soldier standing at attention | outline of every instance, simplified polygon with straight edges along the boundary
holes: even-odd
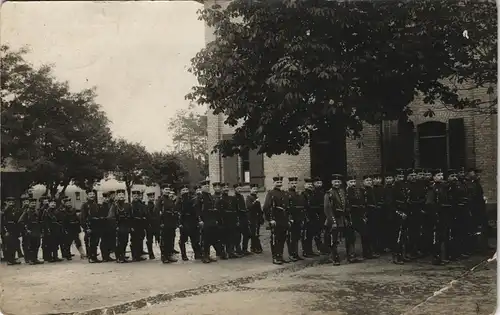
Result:
[[[218,226],[221,219],[221,214],[219,208],[216,207],[215,201],[216,197],[211,195],[209,191],[209,181],[205,181],[201,183],[202,187],[202,195],[197,199],[198,205],[195,207],[200,210],[199,220],[199,225],[202,229],[203,259],[203,263],[210,263],[216,261],[210,257],[210,247],[213,246],[217,252],[221,252],[218,231],[219,227]],[[213,183],[214,190],[220,192],[220,183]],[[216,198],[220,201],[220,197]]]
[[[301,238],[304,223],[305,219],[305,212],[303,196],[297,192],[298,177],[288,177],[288,183],[289,187],[288,190],[289,212],[291,220],[290,219],[291,224],[287,240],[287,246],[290,259],[293,261],[303,260],[303,258],[299,256],[299,241]],[[326,233],[324,237],[327,237]]]
[[[314,187],[310,202],[310,206],[313,211],[317,214],[318,220],[318,224],[315,232],[314,239],[317,249],[321,254],[325,255],[329,255],[328,251],[324,245],[324,232],[325,232],[323,224],[326,220],[324,212],[324,195],[323,182],[319,177],[315,177],[313,185]]]
[[[461,215],[465,207],[466,191],[465,186],[458,180],[458,172],[455,170],[448,170],[448,183],[450,190],[450,196],[451,210],[449,214],[449,227],[450,251],[447,259],[454,261],[460,258],[467,258],[469,255],[463,255],[466,244],[461,236],[462,229],[460,225],[467,222],[461,222]]]
[[[111,229],[111,220],[108,219],[109,211],[111,206],[109,200],[109,194],[105,192],[102,193],[103,198],[103,202],[99,205],[99,219],[98,224],[99,230],[99,234],[101,237],[100,244],[101,259],[105,262],[115,261],[110,256],[111,250],[113,246],[112,245],[115,241],[115,231]]]
[[[406,182],[405,170],[401,169],[397,169],[397,173],[393,187],[393,194],[395,205],[395,211],[394,216],[396,223],[397,227],[396,240],[397,248],[396,252],[397,254],[403,262],[407,262],[411,259],[407,256],[408,252],[406,247],[408,243],[407,241],[408,237],[408,199],[409,197],[408,186]]]
[[[304,201],[305,211],[306,216],[305,221],[305,233],[303,233],[302,245],[303,249],[303,256],[308,258],[318,256],[313,250],[313,246],[312,243],[315,236],[321,224],[317,211],[312,207],[313,191],[313,184],[311,179],[306,178],[304,181],[305,182],[304,186],[305,190],[301,193]]]
[[[458,220],[457,225],[459,226],[458,229],[459,240],[456,241],[462,245],[462,252],[461,256],[465,258],[472,255],[473,247],[474,245],[472,241],[472,232],[471,225],[472,219],[469,206],[469,193],[467,189],[467,184],[465,176],[465,171],[463,167],[458,173],[458,179],[457,183],[460,197],[458,198],[457,202]]]
[[[117,223],[113,220],[107,220],[108,224],[109,236],[110,237],[109,244],[109,249],[110,253],[114,253],[116,248],[116,227],[115,223]],[[108,213],[109,215],[109,211],[114,203],[116,202],[116,191],[112,190],[108,192],[108,203],[109,207],[108,209]]]
[[[43,218],[45,212],[48,208],[49,204],[49,197],[48,197],[44,195],[39,198],[39,210]],[[42,233],[41,244],[44,262],[45,261],[51,260],[50,259],[47,255],[49,252],[47,248],[47,244],[45,242],[45,238],[43,234]],[[42,224],[43,226],[43,221]]]
[[[40,210],[36,210],[37,200],[34,198],[30,198],[29,208],[25,210],[19,219],[19,223],[23,226],[25,232],[27,251],[25,252],[26,258],[30,265],[43,264],[43,262],[38,260],[38,254],[40,247],[41,238],[42,234],[42,216]]]
[[[101,236],[99,235],[100,229],[99,223],[101,221],[99,205],[97,204],[96,197],[97,194],[95,190],[87,190],[87,201],[82,205],[81,214],[81,219],[82,225],[86,234],[86,240],[88,243],[88,249],[87,254],[89,263],[99,263],[102,261],[97,258],[97,249]]]
[[[407,177],[408,181],[408,202],[409,200],[408,209],[408,240],[406,246],[408,252],[411,259],[419,258],[423,256],[421,249],[422,247],[422,225],[425,200],[426,187],[422,181],[418,179],[421,172],[420,170],[409,169]]]
[[[480,244],[476,244],[476,250],[485,252],[489,249],[488,238],[488,219],[486,211],[486,206],[484,192],[478,175],[480,171],[471,167],[466,175],[469,207],[472,218],[473,227],[472,228],[472,234],[475,235],[479,234],[480,238]]]
[[[369,241],[367,235],[367,229],[366,225],[367,221],[365,207],[365,203],[363,191],[358,187],[356,185],[356,179],[352,176],[348,176],[346,179],[347,186],[346,191],[346,198],[349,211],[351,215],[353,229],[358,232],[361,238],[362,251],[364,258],[369,258]]]
[[[246,199],[246,206],[248,210],[249,217],[251,244],[250,246],[252,254],[253,253],[259,254],[263,252],[262,247],[260,240],[260,227],[264,222],[264,216],[260,202],[257,195],[258,191],[258,184],[252,184],[250,193]]]
[[[376,219],[377,213],[377,203],[375,193],[373,188],[373,184],[372,175],[365,175],[363,182],[363,187],[362,191],[364,196],[364,204],[366,216],[366,230],[367,238],[365,254],[364,253],[365,258],[378,258],[379,254],[376,251],[378,247],[380,234],[377,228],[377,223]]]
[[[391,227],[387,224],[388,222],[388,216],[385,211],[384,204],[384,189],[382,177],[380,174],[375,174],[372,176],[373,182],[373,191],[375,198],[376,207],[375,212],[373,216],[375,221],[376,231],[378,238],[375,242],[374,247],[376,253],[383,253],[386,248],[389,252],[389,235],[386,231]]]
[[[229,196],[229,186],[226,182],[223,186],[220,202],[220,208],[222,216],[222,221],[220,233],[222,244],[224,249],[220,255],[222,259],[233,258],[239,258],[242,256],[236,255],[235,250],[237,245],[237,241],[240,240],[239,229],[239,224],[237,208],[236,209],[235,201],[233,196]]]
[[[217,227],[217,242],[218,246],[216,248],[216,256],[222,259],[227,259],[227,253],[225,253],[225,243],[224,226],[224,202],[222,199],[222,188],[224,185],[224,183],[220,183],[216,182],[217,183],[213,183],[214,195],[213,193],[214,207],[219,215],[217,222],[218,222]]]
[[[71,257],[71,246],[74,242],[77,249],[80,254],[80,259],[85,259],[85,253],[83,249],[82,243],[80,239],[81,228],[78,216],[77,215],[76,210],[72,205],[71,198],[67,197],[63,201],[63,206],[61,211],[65,213],[65,221],[64,225],[66,233],[65,247],[64,251],[67,257]]]
[[[272,190],[268,191],[264,204],[263,209],[271,231],[271,248],[273,259],[273,264],[277,264],[280,265],[286,262],[283,257],[284,246],[286,239],[287,231],[289,227],[289,215],[286,208],[288,204],[287,196],[281,189],[283,181],[283,177],[277,176],[272,178],[274,186]]]
[[[198,217],[193,204],[192,198],[189,193],[189,189],[187,185],[183,185],[181,188],[181,196],[176,200],[175,207],[176,211],[180,216],[180,233],[179,246],[183,262],[188,260],[186,249],[186,243],[189,239],[196,259],[201,259],[201,250],[199,246],[199,242]]]
[[[49,199],[49,207],[45,211],[43,219],[44,221],[44,228],[45,232],[44,235],[46,241],[47,239],[46,245],[48,261],[51,262],[58,262],[63,260],[59,258],[58,252],[60,245],[64,239],[63,228],[63,219],[60,212],[57,208],[57,203],[55,199]]]
[[[144,260],[142,256],[143,252],[144,230],[144,221],[145,216],[144,205],[140,199],[140,191],[136,190],[131,191],[132,196],[131,209],[131,224],[132,224],[130,232],[130,246],[132,257],[132,261],[136,262]]]
[[[153,243],[155,238],[157,244],[158,243],[159,237],[159,219],[155,210],[155,192],[151,192],[146,194],[148,199],[146,206],[146,215],[147,219],[146,232],[146,242],[148,251],[149,259],[153,260],[155,257],[153,250]]]
[[[21,263],[16,260],[15,256],[19,241],[19,237],[21,233],[19,219],[22,214],[20,210],[16,208],[16,202],[14,197],[6,197],[6,206],[2,213],[1,220],[1,224],[3,240],[5,242],[4,253],[4,257],[8,265],[16,265]]]
[[[162,196],[158,200],[156,204],[156,212],[160,220],[160,243],[161,259],[162,263],[170,263],[179,261],[174,256],[173,247],[175,236],[175,231],[179,224],[179,213],[176,211],[174,202],[169,192],[169,187],[164,187]]]
[[[116,244],[115,248],[116,262],[119,263],[128,263],[127,259],[125,255],[127,245],[129,240],[129,236],[131,229],[132,212],[131,205],[125,202],[125,190],[121,189],[116,191],[116,201],[112,204],[108,215],[108,219],[111,220],[116,228]]]
[[[30,200],[32,197],[27,193],[23,193],[21,196],[21,207],[20,211],[22,215],[25,211],[29,209]],[[20,234],[22,237],[22,242],[21,247],[22,245],[22,251],[24,254],[28,251],[28,247],[24,233],[25,233],[23,226],[20,226]],[[24,255],[24,257],[25,263],[29,263],[29,259]]]
[[[247,256],[253,254],[248,250],[248,246],[251,235],[250,226],[249,209],[247,208],[245,199],[241,193],[242,186],[249,186],[249,183],[244,183],[242,184],[235,184],[234,187],[235,194],[234,197],[236,209],[238,213],[239,218],[239,230],[238,237],[236,241],[237,244],[236,249],[236,254]]]

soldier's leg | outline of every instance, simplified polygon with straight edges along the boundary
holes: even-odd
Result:
[[[246,223],[242,225],[241,230],[242,239],[241,242],[242,248],[242,252],[244,255],[248,255],[252,253],[249,250],[249,243],[251,235],[250,231],[250,227],[249,223]]]
[[[153,229],[152,225],[149,225],[146,230],[146,241],[148,252],[149,258],[151,259],[155,259],[153,249]]]
[[[393,222],[394,226],[392,230],[393,232],[392,247],[392,251],[393,263],[398,264],[403,264],[403,253],[404,245],[403,247],[404,239],[404,228],[402,218],[396,215],[394,215]]]
[[[286,227],[278,227],[277,231],[276,240],[276,255],[281,261],[285,261],[283,257],[284,249],[285,244],[288,231]]]
[[[202,253],[201,239],[200,234],[200,229],[195,225],[191,225],[193,226],[188,226],[187,233],[189,237],[191,244],[192,249],[194,253],[194,258],[197,259],[201,259],[203,254]]]
[[[172,254],[177,254],[180,253],[176,250],[175,249],[175,242],[176,234],[176,230],[175,228],[173,232],[174,234],[171,242]]]
[[[28,241],[28,236],[23,232],[22,236],[22,240],[21,245],[24,253],[24,257],[25,263],[29,263],[29,255],[27,254],[29,250]]]
[[[186,243],[188,239],[189,235],[188,227],[184,226],[181,228],[180,229],[179,246],[182,260],[185,261],[189,260],[187,256],[186,247]],[[193,245],[193,240],[191,239],[192,247]]]
[[[203,257],[202,259],[203,263],[209,263],[211,262],[210,257],[210,248],[212,244],[209,242],[213,241],[211,239],[210,231],[208,227],[203,227],[202,230],[202,238],[201,243],[202,245]]]
[[[41,243],[41,239],[40,237],[32,236],[28,236],[27,244],[29,249],[30,256],[29,258],[30,264],[38,264],[43,263],[38,260],[38,254],[40,247]]]
[[[9,234],[10,235],[4,237],[5,247],[4,255],[5,259],[9,265],[12,265],[17,264],[15,258],[16,250],[15,235]]]
[[[91,232],[88,236],[89,242],[89,248],[90,252],[88,256],[89,262],[92,263],[100,262],[100,261],[97,257],[97,250],[99,243],[99,238],[97,230],[93,229]]]
[[[333,263],[333,265],[340,265],[340,258],[338,252],[339,235],[340,229],[338,228],[332,228],[327,231],[330,236],[329,239],[330,243],[328,244],[330,249],[331,255],[331,259]]]
[[[256,253],[257,247],[257,239],[256,241],[257,233],[257,226],[256,222],[250,222],[250,227],[249,225],[250,233],[250,251],[254,253]]]
[[[116,240],[116,248],[115,252],[117,260],[116,259],[117,263],[122,263],[126,262],[125,255],[127,245],[128,241],[128,233],[126,233],[122,231],[118,231],[117,233]]]
[[[443,223],[443,219],[442,215],[438,209],[433,215],[433,231],[432,248],[432,252],[433,258],[432,263],[436,265],[443,265],[442,254],[443,236],[444,228]]]

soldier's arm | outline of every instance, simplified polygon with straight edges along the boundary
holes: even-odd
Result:
[[[331,201],[330,197],[328,193],[325,193],[324,198],[324,213],[328,221],[333,221],[334,219],[333,206],[334,206]]]
[[[245,200],[245,204],[247,209],[250,209],[252,206],[253,200],[252,202],[251,198],[252,200],[251,195],[248,195]]]
[[[270,192],[269,191],[266,195],[265,201],[264,202],[263,209],[264,215],[267,221],[271,221],[272,219],[272,213],[271,209],[272,205],[272,193]]]
[[[88,204],[86,203],[84,203],[81,209],[80,218],[80,223],[82,227],[85,227],[88,215]]]

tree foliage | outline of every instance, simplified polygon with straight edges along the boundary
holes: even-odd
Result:
[[[113,170],[117,180],[124,182],[126,187],[128,197],[130,202],[131,190],[134,184],[143,184],[145,179],[145,170],[148,167],[149,157],[145,147],[139,143],[133,143],[119,138],[114,144],[113,155],[115,159],[114,162],[114,168]]]
[[[210,43],[193,58],[191,71],[197,76],[199,85],[195,86],[187,98],[201,105],[207,105],[214,114],[224,113],[226,124],[237,127],[232,139],[221,142],[215,147],[225,155],[232,155],[247,149],[258,149],[269,156],[282,153],[295,154],[307,143],[311,132],[338,123],[355,136],[359,134],[363,122],[374,124],[384,120],[406,119],[412,112],[408,105],[419,96],[428,104],[442,104],[456,108],[483,108],[485,100],[463,97],[460,93],[462,83],[478,87],[487,87],[492,94],[497,80],[496,4],[492,2],[478,2],[442,0],[398,1],[258,1],[234,0],[224,11],[218,6],[201,10],[200,18],[215,30],[216,39]],[[496,97],[492,102],[496,111]],[[468,31],[468,39],[464,35],[464,30]]]
[[[190,166],[192,166],[194,161],[198,169],[197,172],[201,174],[204,178],[208,173],[208,149],[207,140],[208,136],[207,127],[207,114],[199,114],[193,111],[182,110],[177,112],[175,116],[170,121],[168,127],[169,130],[172,134],[172,138],[174,145],[174,150],[177,154],[182,155],[183,159]],[[191,176],[198,177],[193,171],[196,171],[190,167],[191,168],[189,172]]]
[[[183,181],[185,175],[187,175],[186,171],[184,170],[178,157],[174,154],[167,153],[161,152],[154,152],[148,156],[148,161],[146,165],[143,170],[143,174],[148,184],[156,184],[162,186],[169,184],[171,185],[179,183]]]
[[[106,115],[95,101],[96,94],[94,89],[88,89],[75,93],[71,92],[67,83],[58,81],[53,77],[50,66],[43,66],[36,69],[24,59],[27,49],[14,51],[3,44],[1,48],[2,56],[1,72],[2,76],[1,93],[2,104],[1,115],[1,152],[2,164],[9,158],[32,174],[33,184],[44,184],[51,195],[55,195],[58,185],[63,186],[63,190],[72,181],[83,189],[93,188],[94,183],[103,178],[111,166],[110,146],[112,138]]]

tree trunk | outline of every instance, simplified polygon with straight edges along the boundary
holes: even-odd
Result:
[[[125,181],[125,182],[127,194],[127,198],[129,203],[131,202],[131,195],[132,181],[128,180]]]

